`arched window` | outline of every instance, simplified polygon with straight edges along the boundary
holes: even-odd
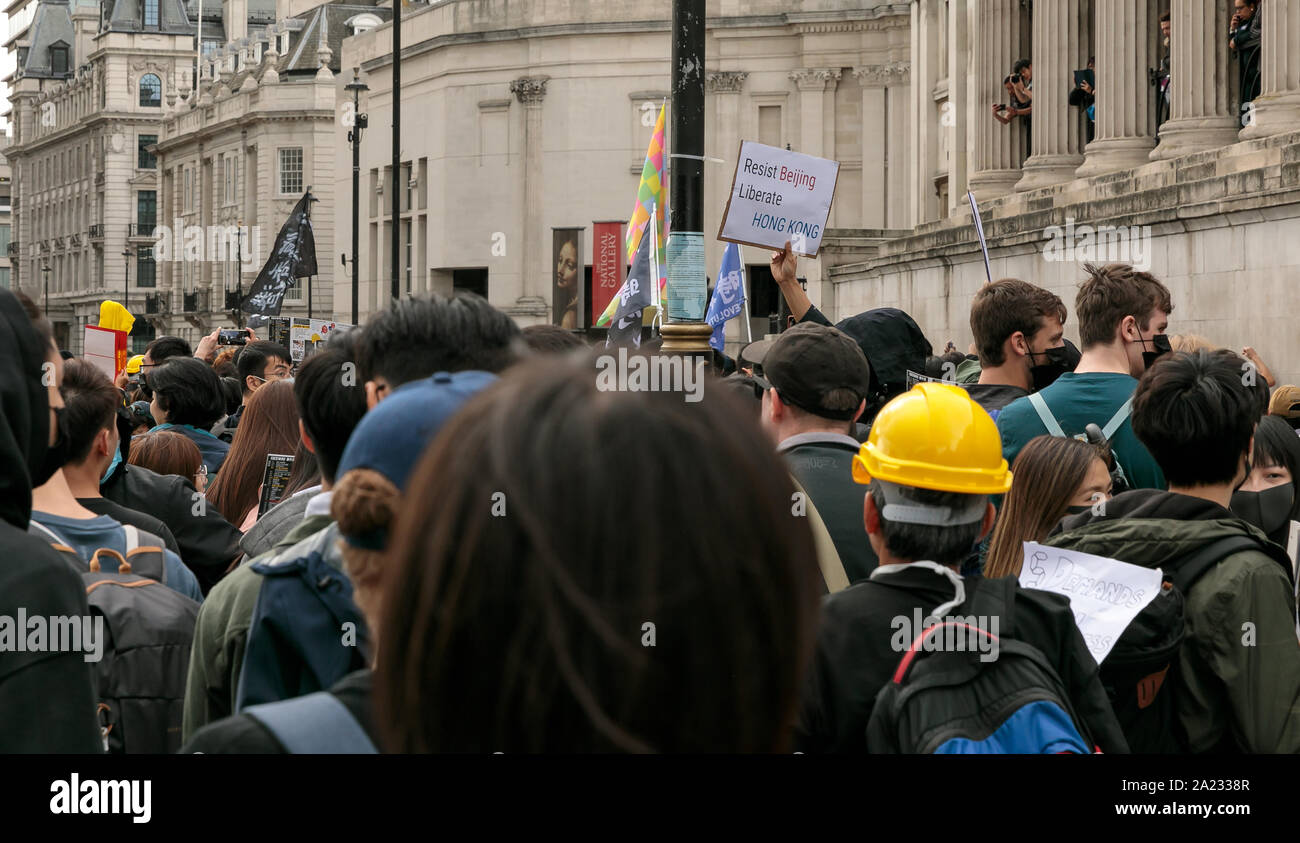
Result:
[[[139,85],[139,105],[143,107],[161,107],[161,82],[158,76],[153,74],[146,74],[141,79]]]

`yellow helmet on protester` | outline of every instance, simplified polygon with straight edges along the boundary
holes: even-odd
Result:
[[[126,373],[129,375],[139,374],[144,357],[144,354],[132,356],[128,361],[126,367]]]
[[[891,401],[880,411],[872,425],[868,440],[854,459],[853,476],[856,483],[869,484],[873,479],[901,486],[974,495],[1005,494],[1011,486],[1012,474],[1003,456],[1000,435],[992,418],[959,386],[939,383],[922,383]]]

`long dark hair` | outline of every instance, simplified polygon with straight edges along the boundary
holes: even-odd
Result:
[[[712,380],[705,382],[702,402],[684,402],[682,393],[598,391],[591,356],[553,357],[524,364],[466,406],[442,431],[418,466],[397,515],[379,607],[375,705],[386,748],[399,752],[785,751],[810,650],[821,584],[807,519],[792,514],[793,483],[761,432],[752,411]]]
[[[1019,453],[1012,467],[1013,481],[991,536],[983,573],[988,578],[1019,575],[1023,561],[1023,542],[1044,540],[1066,514],[1071,501],[1083,483],[1094,460],[1106,460],[1106,454],[1095,445],[1071,438],[1044,436],[1033,438]]]
[[[207,496],[208,501],[229,521],[238,526],[258,501],[258,490],[263,478],[267,455],[272,454],[295,454],[300,437],[298,429],[299,413],[291,381],[276,381],[264,385],[250,396],[236,432],[229,452]]]

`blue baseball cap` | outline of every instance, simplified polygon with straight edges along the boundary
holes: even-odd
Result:
[[[375,470],[392,482],[400,491],[404,491],[412,471],[419,457],[441,428],[471,397],[496,381],[496,375],[480,371],[464,371],[455,373],[439,372],[426,379],[404,384],[364,416],[349,439],[337,470],[337,477],[341,478],[352,469],[365,468]]]

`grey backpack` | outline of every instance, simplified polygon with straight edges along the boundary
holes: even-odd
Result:
[[[125,557],[109,547],[97,550],[87,564],[56,532],[34,521],[31,526],[46,537],[84,579],[92,622],[102,628],[102,641],[98,641],[100,658],[93,666],[98,716],[107,753],[174,753],[180,748],[183,710],[189,659],[199,606],[197,602],[165,585],[166,571],[162,540],[126,524],[127,552]]]

